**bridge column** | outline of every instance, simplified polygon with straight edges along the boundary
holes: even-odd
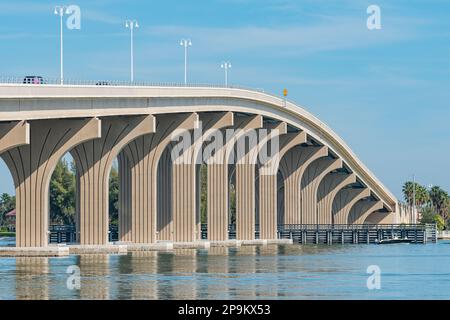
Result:
[[[15,147],[3,153],[2,157],[12,174],[16,190],[16,247],[42,247],[48,245],[49,197],[49,186],[52,173],[60,158],[67,152],[77,145],[86,141],[100,137],[100,120],[92,118],[80,120],[42,120],[30,121],[30,127],[29,144]],[[19,140],[25,141],[23,136]]]
[[[348,185],[356,182],[356,175],[352,173],[350,174],[340,172],[334,173],[329,173],[322,181],[319,186],[317,194],[317,198],[318,224],[332,224],[332,207],[333,201],[337,193],[343,188]]]
[[[370,190],[365,187],[361,188],[346,188],[339,191],[333,201],[332,212],[333,224],[347,224],[348,219],[348,215],[351,209],[356,202],[362,199],[370,196]]]
[[[209,163],[207,166],[207,211],[208,239],[209,240],[223,241],[228,239],[229,210],[228,195],[229,195],[228,186],[229,182],[228,177],[228,166],[220,163]]]
[[[229,212],[228,193],[228,165],[235,160],[230,158],[236,143],[240,138],[245,136],[251,130],[262,128],[262,116],[257,115],[248,117],[244,116],[235,116],[234,119],[235,124],[233,128],[235,131],[224,139],[220,136],[214,137],[222,141],[224,145],[212,147],[208,146],[205,149],[205,154],[209,154],[209,158],[205,159],[207,163],[208,173],[208,239],[211,240],[223,241],[228,239],[228,216]],[[251,169],[242,167],[238,169],[236,164],[236,225],[239,230],[236,234],[236,238],[244,236],[238,232],[243,233],[244,223],[245,211],[252,211],[245,213],[253,216],[253,223],[255,218],[255,182],[254,177],[255,167],[253,164],[253,180],[250,184],[248,177],[251,176]],[[247,190],[253,197],[246,200],[253,199],[248,209],[243,201],[238,201],[238,199],[245,199]],[[253,235],[254,233],[254,222],[253,224]],[[250,191],[244,188],[249,187]]]
[[[239,120],[237,120],[238,124],[237,131],[234,139],[236,146],[237,153],[234,161],[235,165],[236,197],[236,240],[251,240],[255,239],[255,215],[256,211],[255,202],[255,179],[256,167],[255,154],[257,154],[258,142],[257,133],[253,130],[262,128],[262,116],[258,115],[247,118],[243,117]],[[249,137],[248,149],[244,140]],[[229,160],[233,160],[228,157]]]
[[[282,159],[280,165],[280,169],[284,179],[284,224],[301,224],[302,222],[300,196],[301,198],[300,189],[300,182],[304,172],[311,162],[328,155],[328,148],[325,146],[298,146],[291,149]]]
[[[335,170],[342,168],[342,160],[329,158],[324,157],[316,160],[307,167],[302,177],[300,185],[301,187],[301,206],[302,224],[315,224],[319,223],[317,208],[317,191],[320,183],[327,174]]]
[[[260,239],[277,239],[277,207],[278,203],[277,177],[280,161],[283,157],[290,149],[307,141],[306,132],[288,133],[284,130],[281,134],[278,153],[273,157],[259,167],[259,217]]]
[[[218,113],[200,113],[201,126],[202,131],[198,134],[194,132],[190,138],[192,142],[187,149],[182,151],[178,158],[174,159],[173,170],[173,197],[173,207],[174,241],[193,241],[201,238],[199,211],[197,204],[197,166],[202,163],[202,146],[204,141],[209,139],[213,135],[221,132],[217,130],[233,125],[234,117],[231,112],[222,112]]]
[[[351,209],[349,213],[347,223],[350,224],[363,224],[368,216],[372,213],[377,211],[383,208],[383,204],[382,201],[376,200],[366,199],[362,199],[355,203]]]
[[[199,117],[196,113],[179,113],[177,114],[169,114],[157,115],[157,121],[155,133],[145,135],[138,138],[129,143],[124,149],[124,151],[130,162],[131,170],[131,221],[131,241],[135,243],[154,243],[157,238],[157,193],[158,185],[157,174],[161,156],[166,148],[172,141],[173,133],[176,129],[185,130],[193,130]],[[171,199],[176,199],[179,195],[177,190],[177,194],[173,194]]]
[[[102,119],[102,134],[100,139],[91,140],[77,146],[71,152],[77,167],[79,190],[78,206],[79,224],[77,228],[80,234],[79,242],[83,245],[102,245],[108,243],[109,219],[109,176],[113,161],[119,154],[123,147],[133,140],[143,135],[154,132],[155,128],[155,120],[153,116],[149,115],[145,116],[117,117],[109,117]]]

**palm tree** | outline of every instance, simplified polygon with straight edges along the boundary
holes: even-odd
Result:
[[[430,200],[431,204],[437,213],[446,221],[448,218],[450,207],[450,198],[448,193],[438,186],[433,186],[429,192]]]
[[[418,206],[422,206],[427,203],[430,199],[428,191],[425,187],[417,183],[418,182],[407,181],[403,186],[402,190],[404,195],[405,200],[408,204],[413,205],[414,192],[415,190],[415,205]]]

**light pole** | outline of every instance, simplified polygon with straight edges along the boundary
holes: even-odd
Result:
[[[180,41],[180,45],[184,47],[184,81],[185,87],[187,84],[187,51],[189,46],[192,46],[192,43],[190,39],[183,39]]]
[[[134,31],[133,33],[134,28],[139,28],[139,25],[137,21],[135,20],[126,20],[125,23],[125,27],[130,29],[130,35],[131,39],[130,44],[130,70],[130,74],[131,82],[135,81],[134,80],[134,45],[133,41]]]
[[[225,86],[228,87],[228,69],[232,68],[231,67],[231,63],[229,62],[224,62],[221,64],[221,68],[224,69],[225,75]]]
[[[63,64],[63,18],[64,14],[68,14],[70,13],[65,6],[55,6],[54,10],[54,14],[60,16],[60,84],[62,85],[64,81],[64,80],[63,71],[64,73]]]

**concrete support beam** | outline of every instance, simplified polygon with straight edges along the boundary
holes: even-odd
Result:
[[[12,122],[0,122],[0,154],[6,151],[19,146],[29,144],[30,142],[30,126],[28,122],[24,121],[16,121]]]
[[[102,134],[100,139],[91,140],[77,146],[71,152],[77,166],[77,174],[79,186],[78,205],[79,225],[76,227],[80,235],[79,242],[83,245],[103,245],[108,243],[109,219],[109,176],[113,161],[119,154],[123,147],[132,141],[141,136],[149,134],[155,131],[155,118],[149,114],[145,116],[119,117],[102,118]]]
[[[363,224],[368,216],[372,213],[378,211],[383,208],[383,202],[378,200],[376,201],[368,199],[362,199],[353,205],[349,213],[347,221],[348,224]]]
[[[191,137],[192,144],[180,154],[179,158],[174,159],[173,170],[173,195],[179,195],[173,199],[173,207],[174,241],[179,242],[189,242],[201,239],[200,228],[200,221],[198,204],[197,199],[197,166],[201,163],[203,142],[218,133],[220,129],[232,126],[234,122],[234,115],[230,112],[221,112],[219,113],[200,113],[200,119],[202,126],[202,134],[192,134]]]
[[[279,143],[279,152],[268,161],[259,167],[259,215],[260,239],[277,239],[277,210],[278,200],[277,179],[277,175],[281,159],[283,158],[286,153],[294,147],[307,142],[307,137],[305,132],[299,132],[297,133],[288,133],[281,136]]]
[[[301,206],[302,224],[318,224],[319,220],[317,206],[317,193],[320,183],[329,172],[342,168],[342,159],[320,158],[311,163],[306,169],[302,177],[300,185],[301,187]]]
[[[157,115],[156,128],[155,133],[144,135],[134,140],[125,147],[123,151],[128,158],[131,169],[131,210],[132,214],[131,219],[131,241],[134,243],[155,243],[157,236],[157,181],[157,171],[161,156],[168,145],[172,143],[174,130],[193,130],[198,122],[198,115],[195,113],[180,113],[178,114],[169,114]],[[172,197],[177,199],[179,191],[176,190]],[[173,215],[179,213],[174,211]]]
[[[280,165],[280,169],[283,176],[284,182],[284,224],[302,224],[300,193],[300,183],[304,172],[309,165],[314,161],[320,158],[328,155],[328,148],[325,146],[297,146],[286,153],[282,159]]]
[[[205,160],[207,164],[208,183],[207,187],[208,199],[207,205],[208,209],[207,217],[208,221],[208,240],[215,241],[224,241],[228,239],[229,207],[229,198],[228,193],[229,185],[228,176],[229,172],[228,168],[234,147],[236,142],[246,134],[248,130],[262,128],[262,116],[257,115],[249,117],[243,116],[234,116],[233,121],[235,133],[223,139],[223,146],[215,148],[213,144],[206,145],[204,154],[208,156]],[[239,179],[242,183],[251,178],[251,173],[247,170],[240,170]],[[243,202],[236,204],[236,212],[239,205],[240,219],[239,220],[243,219],[242,215],[244,208]],[[220,131],[214,139],[222,139],[225,131]],[[239,198],[245,197],[243,189],[238,189],[241,191]],[[253,181],[253,203],[252,207],[254,208],[254,178]],[[246,173],[250,175],[246,177],[241,175]],[[236,189],[236,202],[238,202],[237,197],[238,192]]]
[[[249,143],[248,149],[246,145],[244,150],[240,150],[241,155],[237,154],[235,159],[236,203],[236,240],[251,240],[255,239],[255,182],[256,164],[254,160],[258,145],[256,139],[256,144]],[[262,128],[263,124],[263,118],[259,115],[246,117],[236,120],[238,130],[235,137],[236,144],[238,145],[248,137],[253,140],[254,136],[246,130],[253,129],[253,130]]]
[[[92,118],[77,120],[39,120],[30,122],[30,144],[19,146],[2,153],[2,157],[12,174],[16,190],[16,247],[46,247],[48,243],[49,197],[49,186],[52,173],[60,158],[71,149],[83,142],[100,137],[100,120]]]
[[[333,201],[337,193],[343,188],[348,185],[356,182],[356,175],[352,173],[350,174],[337,172],[327,174],[320,184],[318,189],[317,196],[318,224],[332,224],[332,209]]]
[[[229,207],[229,198],[228,200],[229,193],[228,166],[223,164],[218,164],[212,163],[207,165],[207,214],[208,236],[208,240],[213,241],[224,241],[228,239]]]
[[[347,224],[349,212],[355,203],[362,199],[370,196],[370,190],[367,188],[347,188],[339,191],[334,199],[332,209],[333,219],[332,224]]]

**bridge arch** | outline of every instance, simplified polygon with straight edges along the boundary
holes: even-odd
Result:
[[[36,247],[48,245],[49,196],[50,179],[59,159],[70,150],[82,143],[99,137],[100,120],[95,118],[76,120],[71,119],[61,120],[42,120],[30,121],[30,143],[12,148],[1,155],[12,175],[16,191],[16,245],[20,247]]]

